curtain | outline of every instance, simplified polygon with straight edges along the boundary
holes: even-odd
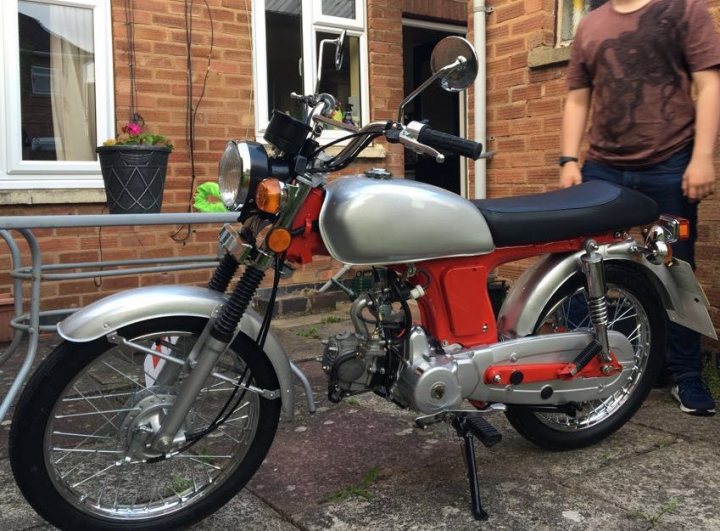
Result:
[[[46,27],[50,33],[52,118],[56,145],[57,161],[87,161],[96,159],[95,148],[97,144],[96,133],[94,64],[92,14],[92,10],[56,5],[47,5],[49,12]]]

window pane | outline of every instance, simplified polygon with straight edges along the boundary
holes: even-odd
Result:
[[[21,136],[23,160],[96,161],[95,149],[96,144],[95,65],[93,35],[93,14],[91,9],[20,0],[18,4],[21,102]]]
[[[331,94],[337,98],[339,105],[333,118],[360,126],[361,106],[360,49],[359,38],[354,36],[347,36],[343,65],[340,71],[335,70],[334,63],[335,47],[326,45],[324,52],[323,62],[323,72],[320,89],[321,93],[325,92]],[[335,39],[339,35],[323,32],[316,32],[316,45],[319,51],[319,43],[324,39]]]
[[[304,119],[305,106],[290,97],[291,92],[304,93],[302,73],[302,23],[301,0],[266,0],[266,39],[267,65],[268,117],[274,109],[286,112],[299,119]]]
[[[356,11],[355,0],[322,0],[322,14],[324,15],[355,20],[356,16]]]

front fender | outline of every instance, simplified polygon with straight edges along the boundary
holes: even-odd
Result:
[[[637,250],[637,244],[632,238],[622,242],[599,246],[599,251],[605,261],[624,261],[633,263],[650,280],[660,297],[671,321],[717,340],[717,334],[707,309],[709,304],[688,263],[676,259],[671,266],[650,264]],[[571,254],[551,254],[539,260],[522,274],[507,297],[498,315],[498,330],[500,337],[507,338],[523,337],[532,334],[546,304],[570,277],[581,270],[580,258],[584,251]]]
[[[225,302],[224,294],[204,288],[188,286],[154,286],[124,291],[99,300],[77,311],[58,324],[58,333],[62,338],[72,342],[82,343],[97,339],[126,326],[143,321],[157,318],[177,316],[192,316],[209,318],[217,308]],[[282,401],[282,413],[288,418],[292,418],[294,407],[294,396],[291,367],[288,356],[275,335],[271,331],[266,338],[264,349],[277,375],[281,391]],[[263,319],[255,312],[247,309],[239,325],[240,331],[252,338],[257,337]]]

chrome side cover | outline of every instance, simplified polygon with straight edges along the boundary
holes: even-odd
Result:
[[[320,232],[330,254],[339,261],[354,265],[382,265],[412,262],[448,257],[480,255],[495,250],[491,234],[482,215],[474,205],[460,196],[434,186],[409,180],[376,180],[363,177],[347,177],[329,184],[319,219]]]
[[[192,316],[208,318],[225,302],[225,297],[220,293],[204,288],[188,286],[155,286],[124,291],[102,299],[79,310],[58,324],[58,334],[65,340],[80,343],[92,341],[126,326],[146,320],[164,317],[181,316]],[[285,351],[275,335],[271,331],[267,337],[264,349],[277,375],[282,393],[282,413],[288,418],[292,418],[294,407],[294,392],[289,359]],[[252,338],[257,337],[263,319],[255,312],[248,308],[239,325],[240,331]]]
[[[403,370],[393,391],[396,400],[428,415],[446,410],[459,408],[464,398],[486,402],[532,405],[558,405],[606,398],[621,389],[627,382],[635,367],[633,347],[626,337],[619,332],[609,331],[610,348],[623,368],[621,372],[601,378],[590,378],[558,379],[534,383],[524,383],[517,385],[497,385],[483,383],[483,375],[490,366],[544,363],[570,363],[593,340],[589,332],[577,332],[529,337],[498,343],[474,350],[461,351],[452,355],[431,356],[426,354],[414,355],[412,363]],[[547,398],[541,397],[541,391],[549,384],[554,392]]]
[[[689,264],[676,259],[672,266],[651,264],[637,249],[637,244],[632,238],[622,242],[600,246],[599,251],[605,261],[620,260],[631,261],[641,266],[643,271],[654,286],[661,298],[670,320],[716,340],[717,334],[707,309],[710,305]],[[580,270],[580,252],[567,255],[550,255],[538,261],[530,268],[526,270],[514,284],[498,315],[498,332],[500,337],[509,338],[523,337],[532,334],[543,309],[555,292],[574,274]]]

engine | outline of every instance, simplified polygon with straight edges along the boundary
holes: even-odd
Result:
[[[328,376],[328,396],[331,401],[338,402],[347,396],[368,391],[377,385],[381,385],[381,380],[385,373],[386,350],[381,346],[380,341],[362,340],[348,331],[327,339],[322,361],[323,369]]]
[[[374,272],[374,283],[370,289],[356,297],[351,307],[351,317],[355,331],[341,333],[324,341],[325,349],[322,358],[322,368],[328,376],[328,396],[331,401],[338,402],[347,396],[372,390],[383,396],[389,396],[389,390],[396,380],[403,362],[406,340],[402,338],[407,335],[411,321],[410,311],[406,301],[410,293],[402,287],[394,272],[377,268]]]
[[[352,305],[350,314],[355,331],[338,334],[326,340],[321,364],[328,377],[328,398],[335,403],[350,395],[372,391],[402,406],[426,413],[433,413],[445,409],[457,408],[463,399],[459,365],[452,355],[460,349],[459,345],[442,347],[435,339],[428,337],[422,327],[412,325],[411,312],[406,300],[421,297],[424,293],[421,287],[409,288],[391,271],[379,269],[375,271],[375,283],[371,289],[357,296]],[[475,367],[469,367],[469,373],[476,374]],[[468,357],[466,365],[473,365]]]

